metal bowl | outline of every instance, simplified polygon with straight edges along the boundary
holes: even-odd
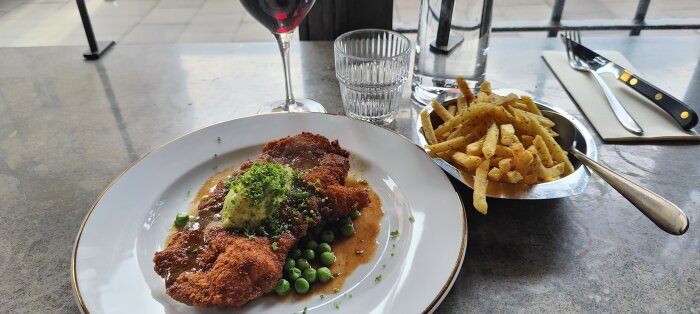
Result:
[[[572,196],[583,192],[588,182],[590,174],[575,157],[569,156],[576,170],[571,174],[557,181],[531,185],[494,182],[489,181],[486,195],[493,198],[512,199],[551,199]],[[542,111],[543,115],[547,116],[547,111],[554,111],[570,120],[577,130],[576,135],[576,148],[592,159],[597,160],[597,149],[592,135],[581,122],[560,108],[540,100],[533,100]],[[474,184],[473,175],[462,172],[441,158],[433,158],[435,162],[449,174],[466,185],[467,187],[472,188]],[[434,126],[442,125],[442,120],[435,114],[429,105],[422,109],[429,112]],[[417,125],[418,138],[422,147],[427,145],[419,117]],[[495,90],[494,93],[505,94],[512,92],[521,95],[526,93],[510,90]],[[442,105],[446,107],[450,105],[456,104],[456,99],[445,101]],[[558,125],[553,128],[558,132]]]

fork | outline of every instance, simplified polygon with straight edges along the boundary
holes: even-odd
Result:
[[[617,119],[626,130],[638,135],[642,135],[644,132],[637,122],[633,119],[629,113],[622,105],[609,87],[598,73],[590,68],[588,64],[580,59],[573,51],[573,46],[571,42],[581,43],[580,32],[578,31],[566,31],[561,36],[566,38],[565,43],[568,61],[570,66],[576,70],[591,73],[602,90],[606,97]]]

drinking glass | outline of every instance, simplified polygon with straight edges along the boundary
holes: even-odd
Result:
[[[260,108],[258,113],[281,112],[326,112],[325,108],[318,102],[308,99],[295,99],[293,95],[289,63],[289,52],[291,39],[294,31],[310,10],[315,2],[315,0],[241,0],[242,5],[256,20],[273,33],[280,49],[284,69],[285,81],[286,99],[269,103]]]
[[[379,125],[386,125],[392,122],[397,115],[399,101],[404,84],[408,77],[410,58],[410,41],[404,36],[393,31],[373,29],[365,29],[346,33],[335,39],[334,48],[336,75],[340,85],[341,95],[346,115],[353,118],[370,122]]]

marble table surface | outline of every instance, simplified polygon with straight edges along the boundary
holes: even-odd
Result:
[[[0,240],[0,313],[74,313],[79,311],[72,294],[70,265],[74,240],[85,214],[106,185],[138,157],[181,135],[221,121],[254,114],[261,104],[284,97],[282,72],[275,43],[151,45],[118,45],[100,61],[88,62],[82,60],[83,47],[0,48]],[[594,131],[601,162],[678,204],[690,218],[690,229],[683,237],[665,234],[597,176],[592,177],[584,194],[563,199],[543,201],[491,200],[487,217],[472,210],[470,193],[464,193],[469,226],[466,258],[456,282],[437,313],[488,312],[667,312],[700,313],[700,232],[696,226],[700,212],[700,146],[694,142],[603,143]],[[645,77],[700,111],[700,40],[695,37],[603,37],[585,39],[590,48],[621,51]],[[561,107],[590,126],[540,56],[542,50],[564,50],[559,40],[542,38],[513,39],[493,37],[486,75],[495,87],[517,88]],[[343,113],[334,67],[331,42],[303,42],[292,46],[292,74],[296,96],[316,99],[337,115]],[[420,108],[411,103],[407,86],[397,122],[388,127],[415,139],[414,121]]]

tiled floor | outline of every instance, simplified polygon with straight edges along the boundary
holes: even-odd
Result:
[[[113,40],[124,43],[216,42],[259,41],[272,41],[272,36],[246,13],[238,0],[86,0],[98,40]],[[85,38],[75,0],[0,0],[0,46],[26,46],[85,45]],[[563,19],[630,19],[636,10],[637,0],[568,0],[563,15]],[[495,0],[493,16],[494,22],[520,20],[546,20],[550,17],[553,0]],[[647,18],[700,18],[700,0],[665,0],[651,2]],[[415,28],[417,24],[420,0],[394,0],[394,27]],[[500,33],[495,36],[544,36],[543,33]],[[698,35],[700,31],[671,31],[675,34]],[[648,36],[666,35],[668,31],[642,32]],[[608,34],[621,34],[617,32]]]

